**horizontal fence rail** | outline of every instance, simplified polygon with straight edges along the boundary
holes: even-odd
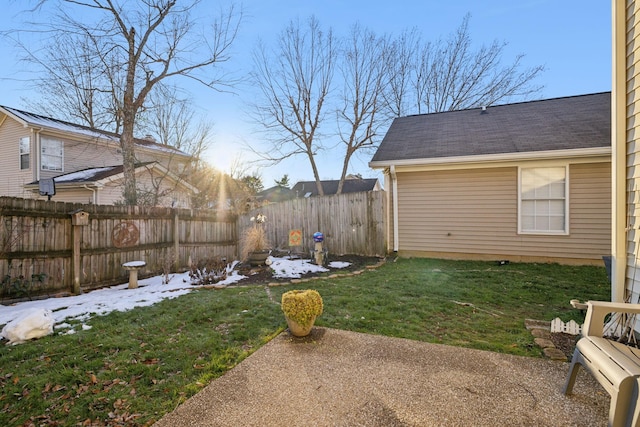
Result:
[[[36,200],[0,197],[0,276],[1,280],[0,297],[3,301],[73,291],[76,279],[81,290],[88,290],[120,283],[126,283],[128,274],[121,264],[140,259],[147,263],[141,274],[147,275],[187,269],[189,261],[216,256],[233,259],[237,252],[237,217],[220,218],[215,212],[179,209],[130,206],[87,205]],[[74,271],[74,239],[79,239],[79,269]],[[78,214],[83,217],[79,225],[74,225],[73,217]]]
[[[267,217],[264,227],[268,238],[274,248],[287,251],[309,253],[314,247],[313,236],[314,232],[322,232],[325,238],[324,245],[330,254],[342,255],[349,254],[367,256],[384,256],[386,247],[385,236],[385,193],[381,191],[371,191],[318,197],[298,198],[261,207],[239,218],[239,228],[243,230],[252,225],[250,219],[261,213]],[[301,245],[291,246],[289,240],[290,233],[298,229],[301,233]]]
[[[140,260],[147,264],[140,274],[144,276],[185,270],[193,262],[217,256],[230,260],[239,259],[239,238],[244,230],[254,225],[249,219],[260,212],[267,216],[264,226],[272,248],[299,253],[309,254],[313,248],[313,232],[321,231],[325,237],[324,244],[330,255],[350,254],[368,256],[381,256],[385,253],[384,218],[384,192],[377,191],[297,199],[269,205],[242,216],[216,214],[212,211],[132,206],[89,205],[4,197],[0,198],[0,302],[9,302],[21,299],[83,291],[127,282],[128,272],[121,267],[123,263]],[[294,229],[301,237],[298,246],[290,245],[289,236]]]

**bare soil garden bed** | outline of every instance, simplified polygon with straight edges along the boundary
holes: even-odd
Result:
[[[568,360],[571,360],[576,343],[579,338],[579,336],[569,334],[565,333],[551,333],[550,337],[556,348],[560,350],[567,356]]]
[[[311,272],[302,274],[300,278],[318,277],[327,276],[334,274],[346,273],[361,270],[370,266],[378,265],[382,258],[354,255],[329,255],[329,264],[326,266],[327,272]],[[261,284],[290,282],[292,278],[275,278],[273,275],[273,270],[268,266],[253,267],[248,265],[241,265],[237,268],[239,273],[248,276],[236,284],[241,286]],[[348,266],[340,268],[334,268],[329,265],[333,262],[348,263]]]

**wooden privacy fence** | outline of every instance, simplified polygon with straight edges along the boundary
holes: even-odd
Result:
[[[308,254],[313,247],[312,234],[317,231],[323,232],[329,254],[351,254],[380,257],[385,253],[384,212],[384,192],[364,192],[293,200],[266,206],[240,218],[230,215],[223,217],[212,211],[131,206],[86,205],[27,199],[0,197],[0,300],[5,301],[23,298],[94,289],[109,285],[126,283],[129,274],[122,267],[123,263],[139,260],[146,261],[142,276],[188,269],[189,262],[219,256],[232,260],[237,259],[239,230],[252,226],[250,217],[260,212],[267,216],[266,230],[273,247]],[[293,230],[301,231],[301,245],[289,246],[289,233]]]
[[[381,191],[371,191],[318,197],[298,198],[261,207],[238,219],[241,230],[252,225],[250,219],[259,213],[266,215],[265,229],[270,242],[276,249],[307,253],[313,249],[313,233],[319,231],[323,233],[325,238],[325,246],[331,254],[349,254],[369,256],[383,256],[386,252],[385,229],[385,193]],[[289,246],[289,233],[293,230],[301,230],[301,246]]]
[[[128,274],[122,267],[123,263],[135,260],[144,260],[147,264],[141,274],[156,274],[167,270],[174,271],[187,268],[189,261],[216,256],[233,259],[237,252],[237,217],[221,218],[211,211],[146,207],[89,205],[0,197],[0,299],[4,300],[74,291],[74,278],[81,289],[87,290],[118,283],[126,283]],[[74,240],[79,243],[79,270],[74,272]],[[79,213],[82,217],[75,226],[71,219]]]

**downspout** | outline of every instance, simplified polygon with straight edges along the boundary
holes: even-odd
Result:
[[[82,187],[92,192],[92,202],[95,206],[97,203],[97,189],[92,188],[85,184]]]
[[[40,132],[43,130],[41,129],[34,129],[35,133],[34,150],[34,159],[35,177],[35,181],[40,181],[40,177],[41,167],[40,163],[41,145],[41,139]]]
[[[395,167],[395,165],[390,165],[390,173],[392,184],[392,195],[393,199],[392,208],[393,234],[393,251],[398,252],[399,245],[398,228],[398,213],[397,178]]]

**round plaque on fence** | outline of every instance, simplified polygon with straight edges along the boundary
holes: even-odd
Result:
[[[119,248],[132,246],[138,243],[139,239],[139,231],[137,227],[133,222],[128,221],[124,221],[115,225],[112,234],[112,242],[114,246]]]

